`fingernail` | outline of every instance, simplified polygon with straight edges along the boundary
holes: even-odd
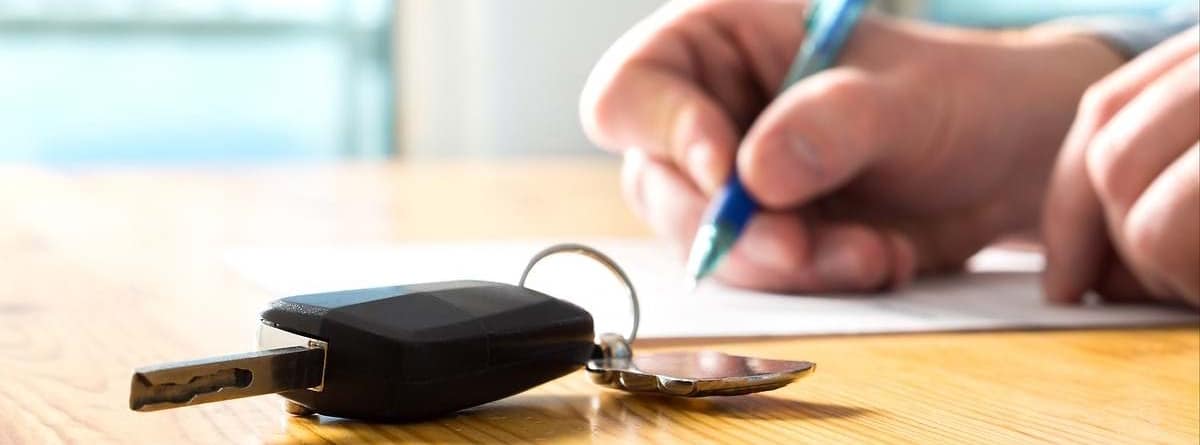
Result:
[[[709,144],[701,142],[690,145],[687,149],[685,156],[686,167],[690,175],[702,189],[706,194],[710,194],[720,186],[719,181],[723,178],[717,178],[713,170],[714,156],[713,148]]]
[[[1043,271],[1041,283],[1044,296],[1047,301],[1053,304],[1061,304],[1066,305],[1075,304],[1080,301],[1086,289],[1073,289],[1068,280],[1064,279],[1063,271],[1059,270],[1055,263],[1048,261]]]
[[[793,165],[780,166],[787,168],[795,168],[794,165],[800,165],[804,169],[803,172],[808,175],[818,177],[823,174],[823,167],[815,149],[802,136],[794,135],[788,135],[785,142],[786,146],[784,152],[790,156],[789,162]]]
[[[829,252],[824,252],[816,258],[814,268],[819,277],[823,280],[825,285],[831,288],[844,289],[854,288],[859,285],[862,265],[857,252],[847,247],[838,247]]]
[[[776,139],[765,140],[758,150],[751,151],[751,164],[743,165],[747,183],[768,206],[790,206],[795,204],[797,191],[811,190],[813,184],[820,183],[819,179],[823,174],[820,157],[804,137],[789,135],[781,135]]]
[[[705,124],[713,119],[704,119],[701,108],[696,104],[686,105],[676,113],[669,138],[671,152],[679,166],[688,176],[691,182],[695,183],[706,194],[710,194],[721,186],[732,167],[730,164],[733,158],[733,148],[723,146],[721,129],[710,128]],[[728,153],[723,152],[728,148]]]

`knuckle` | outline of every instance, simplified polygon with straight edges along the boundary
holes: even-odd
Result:
[[[607,74],[598,74],[604,68],[598,67],[596,72],[588,82],[581,97],[579,111],[581,124],[586,136],[595,143],[603,147],[613,149],[614,142],[611,136],[613,122],[616,118],[620,105],[612,90],[612,84],[617,81],[616,77],[620,76],[620,72],[615,70],[603,70],[611,72]]]
[[[882,122],[881,116],[886,112],[884,102],[888,94],[876,79],[862,71],[847,68],[829,71],[822,89],[823,101],[836,107],[856,110],[857,117],[846,122],[850,127],[845,134],[846,142],[858,146],[868,145],[866,136],[880,131]]]
[[[861,290],[870,291],[878,290],[887,285],[890,278],[890,274],[889,253],[882,242],[868,244],[859,258],[857,267],[859,276],[863,285]]]
[[[844,271],[849,290],[870,292],[879,290],[886,286],[891,276],[891,265],[889,248],[885,246],[886,241],[879,235],[864,227],[860,227],[855,232],[856,238],[854,254],[844,258]]]
[[[1117,113],[1124,104],[1123,97],[1116,88],[1109,86],[1106,82],[1102,81],[1088,87],[1081,97],[1078,114],[1080,118],[1095,126],[1107,120]]]
[[[644,166],[645,160],[640,158],[636,153],[631,151],[626,155],[622,165],[620,179],[621,188],[623,192],[623,196],[629,206],[641,216],[643,205],[643,188]]]
[[[795,153],[800,140],[794,136],[774,136],[776,137],[761,138],[747,144],[738,152],[737,167],[742,183],[761,205],[770,209],[789,209],[801,203],[809,194],[803,191],[812,189],[815,182],[820,180],[821,172],[814,169],[805,173],[800,173],[801,166],[794,164]],[[820,154],[806,148],[806,159],[812,164],[820,163]]]
[[[717,13],[733,5],[745,6],[743,0],[676,0],[676,3],[679,7],[678,11],[682,17],[693,17]]]
[[[1162,242],[1160,233],[1158,232],[1153,224],[1148,224],[1143,220],[1139,218],[1130,218],[1126,222],[1122,230],[1130,250],[1132,254],[1141,258],[1150,259],[1155,256],[1155,252],[1159,251]]]
[[[673,0],[665,5],[663,9],[660,24],[665,27],[680,26],[698,20],[706,20],[714,14],[719,14],[723,8],[726,8],[726,4],[736,0]]]
[[[871,98],[873,93],[874,83],[870,77],[860,71],[852,69],[835,69],[828,72],[823,88],[824,94],[828,99],[836,101],[851,101],[858,103]]]
[[[1096,135],[1088,146],[1085,155],[1085,163],[1088,175],[1094,187],[1101,198],[1110,201],[1127,199],[1127,176],[1122,174],[1123,155],[1129,152],[1127,139],[1122,136],[1111,131],[1101,131]]]
[[[1178,281],[1197,276],[1197,267],[1200,263],[1200,247],[1196,242],[1194,231],[1197,194],[1180,191],[1168,194],[1153,194],[1140,198],[1124,221],[1121,231],[1133,260],[1143,265],[1152,273],[1165,277],[1172,277]]]
[[[1126,244],[1134,261],[1152,269],[1158,273],[1171,266],[1169,262],[1173,252],[1177,248],[1165,225],[1159,219],[1162,215],[1152,215],[1142,212],[1131,214],[1126,220],[1121,230],[1126,239]]]
[[[806,250],[802,248],[803,243],[792,240],[792,242],[785,243],[773,251],[771,256],[773,261],[776,262],[775,266],[782,270],[793,271],[798,271],[810,266],[811,262]]]

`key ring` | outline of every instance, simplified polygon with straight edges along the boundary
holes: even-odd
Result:
[[[628,291],[632,306],[633,318],[633,323],[628,342],[632,343],[636,338],[638,332],[640,320],[640,310],[639,301],[634,286],[626,274],[614,260],[597,250],[582,244],[565,243],[551,246],[535,254],[529,261],[521,275],[518,285],[524,288],[526,279],[533,268],[537,263],[546,257],[561,253],[571,253],[578,254],[588,257],[604,266],[612,273],[619,278]]]

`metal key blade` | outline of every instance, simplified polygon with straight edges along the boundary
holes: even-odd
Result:
[[[292,390],[316,387],[322,383],[325,349],[295,346],[138,368],[134,372],[131,383],[130,408],[139,411],[153,411]]]

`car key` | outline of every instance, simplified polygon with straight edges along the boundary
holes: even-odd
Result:
[[[271,348],[259,352],[138,369],[132,378],[130,408],[147,411],[276,392],[289,400],[323,414],[360,419],[398,420],[430,417],[506,397],[578,369],[593,353],[593,317],[580,307],[524,287],[480,281],[456,281],[293,296],[273,302],[261,315],[260,348]]]
[[[634,392],[651,392],[679,396],[733,395],[775,389],[814,371],[813,363],[744,358],[716,353],[675,353],[633,356],[629,342],[635,338],[639,311],[632,285],[616,263],[596,250],[580,245],[558,245],[545,250],[532,258],[518,285],[479,281],[457,281],[386,287],[295,296],[273,301],[261,315],[257,352],[139,368],[133,374],[129,403],[132,410],[151,411],[272,393],[288,399],[288,412],[385,421],[417,420],[439,416],[516,394],[586,366],[595,383]],[[628,339],[616,334],[594,335],[592,316],[583,308],[523,286],[530,270],[542,257],[564,252],[582,253],[604,264],[624,281],[634,302],[634,328]]]

